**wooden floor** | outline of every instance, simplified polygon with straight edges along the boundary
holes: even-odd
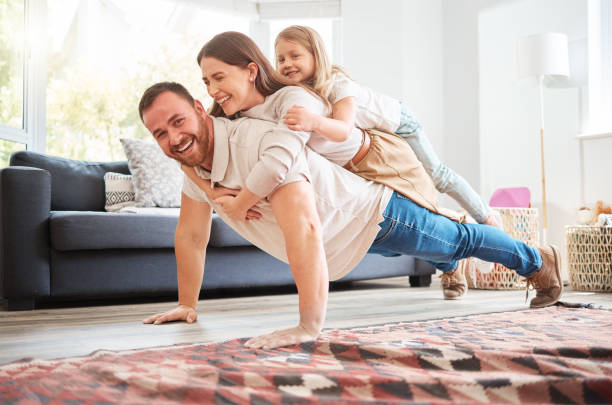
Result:
[[[117,350],[178,344],[216,342],[238,337],[246,337],[284,327],[293,326],[297,321],[297,294],[285,293],[200,300],[198,307],[199,319],[195,324],[175,323],[157,326],[141,324],[142,319],[174,307],[175,302],[164,302],[47,309],[17,312],[0,311],[0,364],[28,357],[47,359],[83,355],[99,349]],[[437,275],[429,288],[410,288],[406,277],[393,278],[367,282],[358,282],[331,292],[328,306],[326,328],[344,328],[379,324],[391,322],[437,319],[472,314],[527,309],[523,291],[498,291],[470,290],[462,300],[443,301]],[[612,310],[612,294],[574,292],[565,290],[563,302],[590,303]]]

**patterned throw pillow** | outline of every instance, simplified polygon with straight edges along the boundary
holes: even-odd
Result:
[[[137,206],[146,207],[180,207],[181,193],[183,181],[183,174],[178,163],[165,155],[157,144],[141,140],[121,138],[121,142],[128,160],[128,165],[131,172]]]
[[[119,210],[124,207],[136,205],[135,196],[132,180],[132,176],[124,174],[111,172],[107,172],[104,176],[105,188],[105,210],[107,211],[114,212]]]

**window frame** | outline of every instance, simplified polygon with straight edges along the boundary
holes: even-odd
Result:
[[[46,11],[47,7],[46,0],[26,0],[26,44],[25,73],[26,81],[25,85],[24,126],[27,140],[26,149],[44,153],[46,146],[46,75],[47,71],[46,60],[46,48],[40,38],[44,38],[47,27],[46,20]]]
[[[270,51],[269,47],[271,30],[269,22],[275,20],[324,18],[332,20],[332,45],[333,63],[337,65],[342,65],[342,5],[341,0],[327,0],[318,2],[298,1],[293,2],[271,1],[266,1],[258,4],[259,20],[251,25],[251,36],[260,46],[265,55],[269,55]]]

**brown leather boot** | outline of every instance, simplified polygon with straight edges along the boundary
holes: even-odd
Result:
[[[541,308],[553,305],[558,301],[561,295],[563,287],[561,276],[561,256],[555,245],[548,245],[550,246],[538,248],[542,257],[542,265],[539,271],[527,279],[527,286],[526,299],[529,291],[529,286],[532,285],[536,291],[536,296],[530,301],[530,308]]]
[[[444,298],[449,300],[453,299],[457,299],[463,296],[466,292],[468,288],[467,281],[464,274],[462,269],[461,271],[459,267],[456,270],[444,273],[441,276],[441,284],[443,292]]]

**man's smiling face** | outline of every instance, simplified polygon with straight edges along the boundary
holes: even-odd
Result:
[[[148,109],[143,111],[143,122],[165,154],[186,166],[192,167],[203,164],[207,154],[211,140],[208,127],[204,119],[205,114],[202,105],[196,100],[194,106],[187,100],[171,91],[165,91],[158,96]]]

